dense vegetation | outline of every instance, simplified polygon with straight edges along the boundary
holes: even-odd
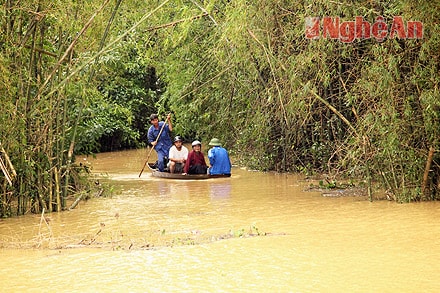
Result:
[[[65,209],[68,195],[88,189],[87,182],[81,179],[84,168],[74,163],[75,154],[144,146],[149,113],[174,113],[175,132],[190,140],[196,138],[206,141],[213,136],[221,138],[241,164],[255,169],[285,172],[322,172],[377,182],[385,188],[390,199],[398,201],[438,200],[440,187],[439,169],[440,105],[439,89],[440,75],[440,4],[430,1],[266,1],[196,1],[104,0],[100,1],[4,0],[0,14],[0,95],[2,110],[0,117],[1,187],[0,216]],[[408,39],[388,36],[382,40],[359,38],[349,43],[323,37],[311,40],[305,37],[305,19],[311,16],[338,16],[343,21],[353,21],[357,15],[373,24],[380,15],[390,27],[394,16],[423,22],[423,39]]]

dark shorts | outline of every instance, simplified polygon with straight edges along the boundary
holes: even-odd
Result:
[[[175,163],[175,166],[174,173],[182,173],[184,168],[184,164],[182,163]]]

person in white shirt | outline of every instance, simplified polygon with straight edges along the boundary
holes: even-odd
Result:
[[[170,148],[169,153],[169,159],[168,166],[170,173],[182,173],[183,171],[184,166],[188,156],[188,150],[183,144],[182,138],[180,136],[176,136],[174,139],[174,145]]]

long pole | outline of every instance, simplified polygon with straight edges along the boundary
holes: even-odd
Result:
[[[140,178],[147,164],[153,150],[159,139],[166,124],[165,120],[163,124],[159,133],[155,141],[155,143],[150,150],[148,154],[147,158],[141,171],[139,175],[139,179]]]

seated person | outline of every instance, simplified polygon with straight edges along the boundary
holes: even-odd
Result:
[[[201,151],[201,142],[197,140],[196,140],[192,142],[192,150],[188,155],[187,160],[185,164],[184,171],[184,173],[189,174],[207,174],[207,165],[203,154]]]
[[[184,168],[184,166],[188,156],[188,150],[183,144],[182,140],[180,136],[176,136],[174,139],[174,144],[170,149],[168,159],[169,159],[168,164],[168,168],[170,172],[171,173],[182,173]]]
[[[226,149],[222,147],[220,142],[217,138],[213,138],[209,144],[212,148],[208,152],[208,158],[211,166],[209,169],[209,174],[214,175],[231,175],[231,164],[230,159],[228,153]]]

